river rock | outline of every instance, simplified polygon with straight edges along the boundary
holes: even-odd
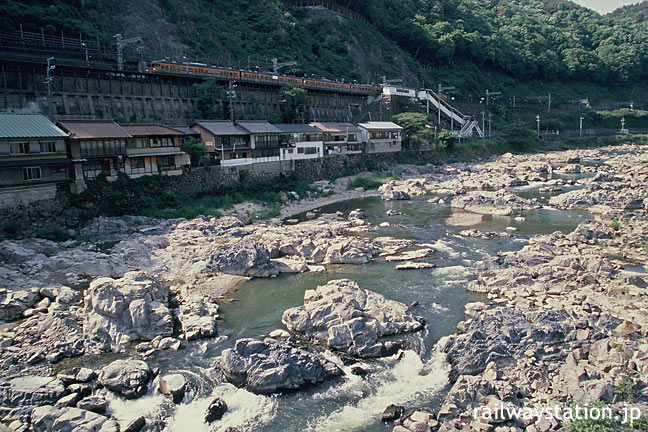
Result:
[[[147,363],[137,360],[117,360],[102,368],[99,377],[99,383],[108,389],[123,396],[127,399],[132,399],[137,398],[145,394],[148,388],[148,383],[153,374]]]
[[[453,208],[459,209],[467,212],[481,214],[490,215],[509,216],[521,213],[522,211],[536,209],[542,207],[530,201],[519,197],[503,190],[495,192],[479,191],[469,192],[468,194],[454,197],[451,204]]]
[[[11,420],[28,416],[33,407],[44,405],[52,405],[65,394],[65,388],[63,383],[60,379],[51,377],[29,376],[12,378],[8,380],[0,380],[0,419],[4,421]]]
[[[358,284],[350,280],[344,279],[331,281],[313,290],[306,291],[304,298],[304,305],[286,310],[282,317],[282,321],[289,331],[317,339],[332,348],[358,357],[377,357],[389,355],[397,348],[398,344],[379,342],[379,338],[386,335],[417,331],[423,328],[422,319],[412,314],[406,305],[392,300],[387,300],[381,295],[371,291],[361,289]]]
[[[172,374],[170,375],[166,375],[160,378],[159,387],[159,391],[171,399],[177,404],[181,402],[184,397],[186,389],[187,383],[185,377],[181,374]]]
[[[38,289],[11,291],[4,289],[0,289],[0,320],[7,321],[11,321],[19,319],[23,317],[23,313],[36,305],[41,298]]]
[[[138,432],[142,430],[146,425],[146,419],[144,416],[140,416],[130,422],[122,432]]]
[[[270,260],[270,253],[264,244],[256,241],[243,241],[218,248],[210,258],[207,267],[207,271],[212,271],[244,276],[266,277],[278,274],[276,267]]]
[[[89,396],[80,400],[77,404],[77,408],[78,408],[94,412],[100,414],[104,414],[106,411],[108,405],[107,401],[103,398],[96,396]]]
[[[95,351],[123,351],[123,345],[139,339],[150,340],[158,336],[171,336],[173,332],[173,320],[168,307],[168,291],[165,284],[152,275],[144,272],[128,272],[120,279],[100,278],[93,281],[84,296],[85,300],[86,318],[84,322],[84,332],[88,349]]]
[[[220,420],[228,410],[228,406],[224,400],[220,398],[215,398],[210,404],[205,415],[205,423],[211,423]]]
[[[182,330],[185,336],[186,340],[193,340],[212,337],[218,334],[216,321],[219,317],[218,310],[218,304],[212,298],[183,295],[181,304],[179,310],[178,319],[181,324]]]
[[[390,422],[398,419],[404,414],[405,408],[404,406],[391,404],[383,411],[381,418],[381,422]]]
[[[233,349],[224,350],[220,360],[219,366],[228,381],[238,386],[244,387],[255,393],[265,394],[296,389],[308,384],[317,384],[335,375],[340,373],[338,369],[318,355],[283,342],[279,342],[272,339],[266,339],[262,341],[251,339],[238,339]]]
[[[108,432],[119,432],[119,428],[116,422],[113,420],[93,412],[77,408],[69,407],[64,407],[60,408],[51,406],[41,406],[33,409],[31,416],[31,422],[35,432],[70,432],[85,431]]]

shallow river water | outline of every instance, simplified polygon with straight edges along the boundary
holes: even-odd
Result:
[[[327,272],[286,275],[270,279],[253,279],[222,301],[220,329],[229,337],[210,341],[198,341],[177,352],[162,352],[148,362],[153,367],[160,367],[164,373],[183,372],[189,379],[193,389],[182,405],[174,406],[152,387],[147,396],[135,401],[121,401],[113,397],[110,402],[111,412],[123,422],[144,414],[151,420],[172,416],[166,431],[223,431],[231,425],[243,431],[295,432],[300,431],[388,431],[389,426],[380,422],[380,414],[387,405],[394,403],[434,409],[447,390],[447,365],[435,346],[439,339],[454,332],[458,322],[463,319],[464,304],[480,298],[464,289],[472,274],[472,268],[486,256],[502,251],[520,249],[529,235],[573,230],[587,215],[582,213],[543,209],[527,213],[525,222],[516,222],[509,218],[491,218],[475,228],[485,231],[504,231],[509,225],[518,228],[513,239],[470,240],[458,236],[459,229],[446,226],[444,220],[451,212],[449,206],[429,204],[424,199],[383,203],[378,197],[339,203],[323,208],[322,212],[348,211],[363,208],[373,226],[388,221],[391,225],[362,236],[390,236],[427,243],[436,251],[429,260],[437,265],[436,269],[397,271],[394,263],[379,261],[360,266],[330,266]],[[301,391],[272,396],[258,396],[224,382],[213,366],[215,357],[224,349],[232,346],[238,337],[259,337],[281,326],[283,310],[302,304],[304,291],[337,278],[353,279],[361,286],[407,304],[418,300],[415,313],[424,317],[427,323],[425,331],[407,336],[409,348],[402,359],[390,358],[363,362],[370,374],[362,377],[349,375]],[[206,408],[216,395],[224,398],[230,409],[221,421],[208,426],[202,422]],[[384,213],[391,208],[404,214],[390,217]]]

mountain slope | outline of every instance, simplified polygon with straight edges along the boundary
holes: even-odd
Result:
[[[434,85],[441,80],[474,92],[495,81],[509,84],[536,80],[567,83],[578,81],[608,86],[623,86],[648,79],[648,36],[646,4],[624,8],[605,16],[564,0],[331,0],[361,14],[368,22],[345,18],[323,9],[293,7],[290,0],[143,0],[138,2],[97,0],[51,1],[5,0],[5,13],[0,19],[3,28],[12,28],[23,22],[25,30],[39,31],[43,26],[49,34],[79,32],[111,43],[113,34],[120,32],[126,37],[142,35],[147,50],[145,54],[152,58],[200,59],[212,63],[242,67],[259,63],[265,69],[272,58],[299,63],[293,72],[346,80],[380,81],[381,76],[402,77],[408,85]]]

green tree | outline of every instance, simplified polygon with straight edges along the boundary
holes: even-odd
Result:
[[[217,80],[213,79],[208,79],[196,85],[199,95],[196,103],[199,111],[203,119],[223,119],[229,117],[229,107],[226,107],[227,92],[225,88],[219,84]]]
[[[190,156],[191,162],[193,166],[200,166],[202,157],[206,154],[206,150],[203,144],[196,138],[192,137],[187,140],[181,145],[181,149]]]
[[[281,121],[285,123],[291,123],[297,120],[304,122],[308,122],[307,97],[307,92],[304,88],[296,87],[286,87],[281,90],[279,102],[280,100]]]
[[[457,135],[444,129],[439,133],[437,138],[438,142],[437,147],[443,149],[452,149],[458,140]]]

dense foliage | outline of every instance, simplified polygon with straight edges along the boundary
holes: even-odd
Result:
[[[297,61],[297,66],[286,70],[294,73],[362,81],[380,81],[382,76],[403,76],[405,70],[414,73],[413,79],[430,86],[442,81],[465,88],[471,85],[482,92],[489,79],[488,72],[497,77],[497,84],[509,85],[522,81],[580,81],[612,86],[633,84],[648,77],[648,3],[623,8],[604,16],[565,0],[330,0],[361,14],[370,23],[349,19],[340,19],[329,13],[293,7],[290,0],[160,0],[166,20],[177,27],[182,42],[190,47],[189,56],[205,56],[222,62],[227,59],[243,64],[268,61],[272,58]],[[49,33],[81,33],[90,37],[100,36],[104,41],[112,41],[112,35],[121,29],[110,28],[92,12],[101,1],[49,1],[5,0],[0,22],[4,28],[15,28],[16,23],[23,23],[25,29],[39,32],[42,26]],[[209,117],[224,116],[222,103],[219,113],[211,112]],[[202,108],[214,108],[207,103]]]

